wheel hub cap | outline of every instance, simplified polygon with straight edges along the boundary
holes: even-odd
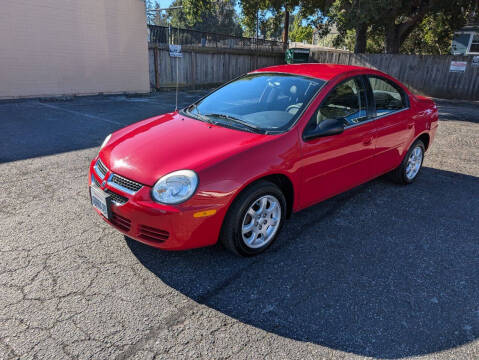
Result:
[[[279,228],[281,217],[281,206],[278,199],[271,195],[266,195],[259,198],[255,201],[253,203],[247,211],[242,222],[242,237],[245,245],[251,248],[258,248],[264,246],[272,240]]]
[[[417,146],[416,146],[410,154],[408,160],[406,168],[406,177],[410,180],[412,180],[418,173],[420,169],[422,163],[423,157],[423,152],[421,147]]]

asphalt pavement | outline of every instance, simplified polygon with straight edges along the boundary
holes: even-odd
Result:
[[[88,166],[104,137],[114,130],[147,117],[174,110],[174,92],[167,92],[145,97],[106,96],[47,101],[0,102],[0,359],[227,359],[357,359],[364,358],[479,359],[479,103],[438,100],[440,119],[438,134],[427,155],[422,172],[414,185],[401,187],[383,177],[293,215],[275,244],[263,255],[248,259],[232,256],[219,246],[182,252],[164,252],[127,239],[100,219],[90,207],[87,184]],[[179,92],[182,106],[205,94],[201,91]]]

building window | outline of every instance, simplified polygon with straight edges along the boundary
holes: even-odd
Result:
[[[469,33],[455,33],[454,36],[452,43],[452,53],[453,55],[457,55],[466,54],[469,46],[471,34]]]
[[[471,53],[479,53],[479,33],[475,33],[473,36],[469,51]]]

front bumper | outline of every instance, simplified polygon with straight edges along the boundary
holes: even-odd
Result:
[[[172,250],[182,250],[212,245],[217,242],[225,211],[224,207],[219,209],[217,203],[210,207],[202,202],[195,202],[194,197],[182,205],[165,205],[154,202],[150,196],[151,187],[143,185],[136,193],[130,194],[113,187],[103,181],[93,169],[97,159],[94,159],[90,165],[89,180],[90,186],[100,187],[103,191],[112,192],[128,200],[124,203],[113,202],[111,206],[111,215],[110,219],[105,218],[99,211],[95,210],[106,222],[127,236],[138,241],[157,248]]]

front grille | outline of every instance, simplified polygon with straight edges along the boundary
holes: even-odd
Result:
[[[106,174],[108,171],[107,167],[104,165],[100,159],[98,159],[96,163],[96,166],[99,171],[102,178],[104,178]]]
[[[142,188],[143,185],[134,181],[128,179],[116,174],[109,172],[109,169],[104,165],[99,157],[94,166],[94,171],[101,180],[94,182],[100,187],[98,183],[104,181],[102,180],[107,180],[107,184],[111,187],[130,195],[133,195]],[[113,200],[119,203],[125,203],[128,199],[121,196],[115,193],[112,193],[115,198],[117,198]],[[105,176],[109,173],[108,179]]]
[[[93,183],[99,188],[100,188],[100,184],[96,178],[93,174],[91,174],[91,178]]]
[[[111,217],[110,219],[111,223],[118,227],[124,231],[128,232],[130,230],[131,226],[131,221],[128,219],[122,216],[121,216],[114,212],[111,213]]]
[[[108,189],[104,189],[104,193],[105,192],[110,195],[112,201],[120,205],[121,205],[125,204],[128,200],[129,199],[116,193]]]
[[[109,181],[118,185],[131,191],[136,192],[141,189],[142,185],[138,183],[115,174],[113,174]]]
[[[145,240],[160,242],[163,242],[169,238],[169,232],[151,227],[143,225],[140,225],[139,230],[139,237]]]

